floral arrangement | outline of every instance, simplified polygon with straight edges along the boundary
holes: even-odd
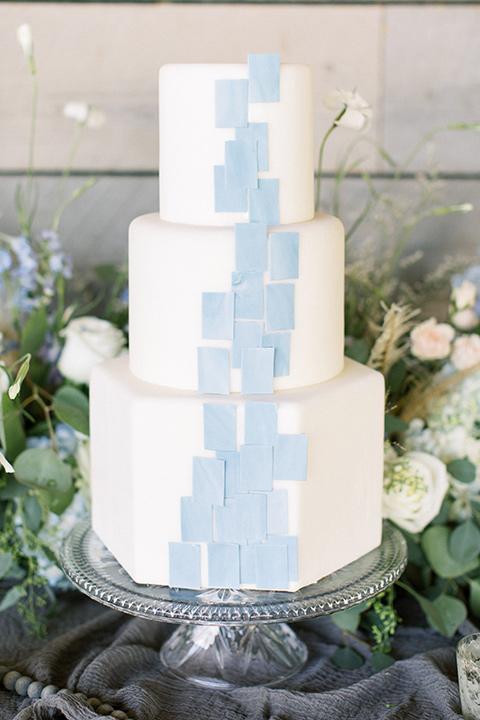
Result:
[[[409,568],[396,586],[365,604],[331,617],[344,631],[346,644],[333,658],[339,665],[353,667],[363,661],[348,643],[352,634],[373,646],[372,664],[379,669],[393,660],[388,655],[399,618],[396,599],[406,593],[420,605],[430,626],[450,636],[468,614],[480,617],[480,264],[460,257],[449,258],[419,284],[409,282],[407,270],[420,259],[418,252],[408,255],[408,241],[413,229],[425,218],[472,210],[470,204],[448,206],[440,201],[441,180],[435,167],[417,177],[417,192],[409,203],[399,194],[401,180],[413,160],[438,132],[479,132],[480,125],[456,124],[430,131],[402,163],[396,163],[383,148],[376,148],[391,169],[391,177],[380,186],[362,167],[354,152],[363,141],[373,145],[367,134],[373,111],[358,93],[337,90],[327,94],[325,104],[337,114],[319,150],[317,203],[320,207],[323,152],[328,138],[338,127],[354,131],[355,140],[348,145],[334,178],[330,211],[342,218],[344,178],[354,171],[363,176],[367,195],[365,204],[346,231],[346,354],[384,373],[387,389],[385,436],[384,516],[403,530],[409,546]],[[21,26],[18,37],[33,81],[33,104],[29,167],[25,182],[19,186],[16,198],[20,230],[16,237],[0,232],[0,291],[2,298],[0,320],[0,612],[15,604],[37,633],[63,579],[57,560],[59,546],[68,529],[88,510],[88,384],[91,365],[124,352],[127,342],[125,268],[101,267],[92,278],[78,278],[62,246],[58,228],[63,212],[73,200],[92,186],[91,179],[65,201],[62,195],[82,132],[104,120],[101,113],[82,103],[68,103],[64,114],[75,121],[74,146],[60,181],[59,206],[52,215],[51,227],[38,233],[32,230],[38,191],[33,170],[33,154],[37,89],[33,47],[29,26]],[[439,300],[437,317],[423,310],[435,296]]]

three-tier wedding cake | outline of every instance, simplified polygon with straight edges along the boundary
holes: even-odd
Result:
[[[341,223],[333,217],[314,214],[313,97],[311,68],[280,63],[277,55],[250,55],[247,64],[166,65],[160,71],[160,213],[137,218],[131,225],[129,250],[130,354],[95,366],[91,381],[92,523],[97,534],[136,582],[187,588],[220,587],[296,590],[342,567],[377,546],[381,539],[384,389],[382,375],[343,356],[344,237]]]

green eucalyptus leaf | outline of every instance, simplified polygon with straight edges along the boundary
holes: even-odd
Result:
[[[367,362],[370,353],[370,349],[368,343],[365,338],[361,338],[354,341],[350,346],[346,347],[345,352],[346,356],[363,364]]]
[[[0,613],[15,605],[24,595],[24,591],[22,587],[18,585],[15,585],[9,589],[3,597],[2,601],[0,603]]]
[[[33,356],[41,348],[45,340],[45,336],[48,328],[48,320],[45,306],[42,306],[32,313],[28,319],[23,329],[21,340],[21,347],[20,351],[21,355],[29,353]]]
[[[374,651],[370,659],[370,663],[373,669],[378,672],[394,664],[395,660],[392,656],[380,651]]]
[[[335,625],[344,631],[355,633],[359,626],[361,618],[361,612],[355,607],[332,614],[331,618]]]
[[[363,657],[349,647],[344,647],[336,650],[335,652],[331,657],[332,662],[338,667],[344,669],[356,669],[362,666],[365,662]]]
[[[9,573],[13,563],[13,555],[9,552],[5,552],[0,555],[0,579],[7,577]]]
[[[421,542],[423,550],[429,563],[436,574],[443,578],[454,578],[468,573],[477,568],[480,564],[479,558],[461,561],[456,560],[451,554],[449,549],[451,532],[447,527],[440,525],[431,526],[423,533]]]
[[[426,613],[428,622],[436,629],[446,636],[451,637],[455,634],[460,624],[466,619],[468,614],[466,606],[460,599],[447,595],[441,595],[430,603],[430,611]]]
[[[397,433],[402,432],[408,429],[408,424],[400,418],[396,416],[389,414],[385,414],[385,434],[389,435]]]
[[[0,487],[0,501],[7,500],[11,500],[24,495],[28,492],[28,488],[24,485],[18,482],[14,475],[9,474],[4,477],[4,483]]]
[[[42,524],[42,509],[36,495],[29,494],[24,500],[22,504],[24,517],[27,528],[34,533],[38,532]]]
[[[53,493],[46,491],[39,491],[44,500],[49,510],[60,516],[70,505],[75,495],[76,491],[75,484],[74,486],[73,482],[69,490],[63,493]]]
[[[26,450],[17,457],[15,464],[15,468],[16,476],[19,482],[30,487],[49,491],[55,493],[64,493],[70,490],[72,483],[72,472],[70,467],[59,459],[58,455],[52,449],[40,449],[35,448]]]
[[[467,520],[454,528],[450,536],[449,545],[449,549],[452,556],[457,562],[467,562],[475,559],[480,554],[480,529],[471,521]]]
[[[468,459],[464,458],[465,459],[455,459],[447,464],[447,471],[457,480],[467,484],[474,481],[476,474],[476,469],[473,463],[471,463]]]
[[[77,388],[70,386],[63,386],[55,394],[52,405],[55,413],[60,420],[79,432],[89,435],[89,401],[85,394]]]
[[[392,394],[400,391],[405,380],[406,376],[406,366],[405,361],[401,359],[394,364],[388,373],[386,380],[386,384]]]
[[[4,393],[1,398],[1,407],[3,419],[3,438],[5,454],[12,463],[21,451],[25,450],[26,443],[26,438],[20,409],[16,403],[8,397],[8,393]]]

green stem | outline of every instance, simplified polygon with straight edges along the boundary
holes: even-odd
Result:
[[[328,138],[333,131],[337,126],[338,122],[345,113],[347,108],[346,105],[335,119],[332,125],[326,133],[320,146],[319,152],[317,174],[317,184],[315,204],[315,211],[318,212],[320,208],[320,195],[321,179],[323,159],[323,155],[326,142]]]
[[[31,235],[31,227],[33,219],[32,208],[34,173],[34,158],[35,140],[37,119],[38,103],[38,83],[36,75],[32,72],[33,91],[29,146],[27,177],[27,187],[26,191],[25,208],[22,214],[21,223],[22,233],[28,237]]]
[[[56,206],[60,206],[63,211],[64,207],[60,205],[61,203],[65,188],[66,183],[71,173],[75,158],[79,148],[83,134],[85,123],[77,121],[76,123],[74,137],[66,165],[62,173],[57,192],[57,197]],[[59,217],[57,220],[58,210],[52,219],[51,227],[55,229],[54,224],[58,225]]]

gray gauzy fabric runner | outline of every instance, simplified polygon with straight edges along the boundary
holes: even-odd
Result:
[[[158,650],[174,629],[172,625],[132,617],[106,608],[76,592],[70,592],[61,597],[57,614],[49,621],[49,635],[43,640],[31,638],[14,609],[0,614],[0,663],[42,682],[96,697],[135,720],[399,720],[459,720],[460,712],[454,647],[459,637],[448,640],[428,628],[403,624],[399,626],[394,645],[395,665],[376,674],[367,662],[357,670],[340,670],[329,659],[336,649],[343,645],[341,633],[328,617],[295,623],[295,629],[309,647],[309,660],[302,672],[278,688],[240,688],[230,691],[203,689],[173,677],[161,665]],[[6,690],[0,688],[0,720],[92,720],[100,716],[74,695],[56,694],[44,699],[32,700]],[[465,623],[461,629],[464,635],[476,631],[472,625]],[[358,643],[357,651],[368,657],[368,649]]]

